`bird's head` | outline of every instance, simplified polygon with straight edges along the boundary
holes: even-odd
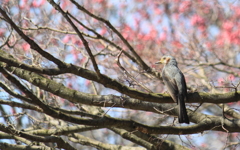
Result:
[[[156,64],[170,64],[177,65],[177,62],[175,58],[171,56],[164,56],[160,59],[161,60],[155,63]]]

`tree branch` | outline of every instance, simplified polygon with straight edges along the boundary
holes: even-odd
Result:
[[[99,78],[101,78],[101,74],[97,64],[93,55],[87,41],[85,39],[83,35],[82,34],[75,25],[69,17],[68,14],[68,12],[64,12],[59,5],[58,5],[52,0],[48,0],[48,1],[55,9],[59,11],[70,24],[77,34],[82,41],[84,45],[86,50],[87,50],[88,55],[89,55],[91,60],[93,64],[94,69],[96,72]]]
[[[60,148],[68,149],[71,150],[75,150],[75,148],[73,148],[70,144],[65,141],[60,137],[52,136],[47,136],[45,137],[41,136],[33,135],[20,131],[17,130],[10,126],[5,126],[2,124],[0,124],[0,130],[3,132],[13,135],[25,138],[30,140],[42,142],[52,142],[57,143],[57,147]]]
[[[5,11],[0,7],[0,12],[5,19],[18,34],[31,46],[31,48],[35,50],[44,57],[53,62],[60,67],[63,65],[63,62],[53,56],[47,52],[41,49],[41,48],[38,44],[33,41],[35,40],[30,39],[27,35],[23,33],[23,31],[18,28],[16,24],[12,21]]]
[[[138,64],[147,72],[152,74],[156,76],[156,74],[151,70],[153,69],[149,67],[141,58],[136,52],[134,49],[129,43],[115,27],[107,20],[106,20],[103,18],[99,16],[97,16],[90,12],[86,9],[80,5],[74,0],[71,0],[72,3],[76,5],[77,8],[87,14],[93,18],[94,18],[102,22],[110,28],[123,42],[129,49],[133,54],[135,57]]]

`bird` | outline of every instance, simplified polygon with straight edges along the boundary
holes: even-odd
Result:
[[[186,108],[185,103],[186,100],[187,102],[187,88],[185,78],[183,74],[179,68],[178,69],[178,64],[175,58],[174,57],[165,55],[157,62],[154,64],[164,64],[164,67],[161,74],[163,81],[167,88],[168,92],[173,100],[175,102],[178,104],[179,110],[178,119],[179,123],[185,123],[189,124],[189,119]]]

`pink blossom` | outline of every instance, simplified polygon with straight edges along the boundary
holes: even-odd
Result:
[[[219,86],[223,86],[224,84],[224,79],[223,78],[219,78],[218,80],[218,84]]]
[[[71,38],[69,35],[66,35],[63,39],[63,43],[68,43]]]
[[[234,17],[239,18],[240,16],[240,10],[238,6],[231,6],[231,9],[234,13]]]
[[[75,38],[77,37],[72,35],[71,38],[72,43],[76,44],[79,39],[77,38]]]
[[[155,39],[156,38],[158,33],[156,29],[153,27],[152,27],[149,34],[152,39]]]
[[[44,5],[46,1],[47,0],[41,0],[40,2],[40,6]]]
[[[152,26],[149,28],[151,28],[149,33],[144,36],[143,39],[145,41],[147,41],[152,40],[157,38],[158,33],[156,29],[154,29],[156,28]]]
[[[104,0],[95,0],[95,2],[100,3],[104,2]]]
[[[100,32],[100,35],[104,35],[107,31],[107,29],[106,28],[102,28]]]
[[[72,49],[71,52],[72,56],[73,54],[73,58],[75,61],[78,57],[78,51],[76,49]]]
[[[35,7],[39,7],[39,3],[35,0],[32,2],[32,6]]]
[[[76,106],[72,103],[69,103],[70,108],[71,107]]]
[[[236,9],[235,10],[235,15],[238,17],[240,17],[240,9],[238,8]]]
[[[190,21],[191,25],[196,26],[199,30],[203,32],[204,31],[206,30],[206,23],[204,18],[196,14],[197,15],[193,15]]]
[[[51,42],[56,45],[58,44],[57,40],[55,39],[51,39]]]
[[[208,146],[204,143],[202,143],[201,146],[203,148]]]
[[[83,44],[81,40],[76,40],[74,44],[79,45],[77,46],[82,46]]]
[[[154,113],[150,112],[146,112],[146,115],[152,115]]]
[[[217,45],[221,46],[224,45],[224,40],[220,38],[218,38],[216,42],[216,46]]]
[[[73,87],[72,83],[70,82],[68,82],[67,87],[72,89]]]
[[[222,34],[221,32],[217,39],[216,44],[219,45],[224,45],[226,43],[230,43],[231,40],[229,32],[223,31],[222,30]]]
[[[62,9],[66,9],[67,6],[69,6],[69,1],[65,1],[67,0],[63,1],[63,3],[60,3],[60,4],[62,8]]]
[[[142,43],[137,45],[136,46],[137,50],[140,51],[138,50],[143,50],[144,49],[144,45]]]
[[[211,51],[212,47],[212,43],[208,41],[203,45],[206,46],[207,49]]]
[[[223,29],[229,32],[232,31],[233,27],[234,27],[234,23],[231,21],[227,21],[223,23],[222,26]]]
[[[162,42],[167,40],[167,34],[168,33],[164,32],[160,34],[159,41]]]
[[[2,37],[4,35],[5,31],[5,29],[0,29],[0,37]]]
[[[86,80],[85,83],[86,86],[89,86],[91,82],[89,81],[91,80]]]
[[[198,28],[201,32],[202,30],[202,32],[206,30],[206,26],[204,25],[199,25]],[[205,32],[204,34],[203,32],[203,36],[206,36]]]
[[[39,7],[43,5],[46,1],[47,0],[40,0],[42,1],[35,0],[32,2],[32,6],[35,7]]]
[[[154,14],[158,15],[162,14],[162,10],[157,7],[155,7],[154,10]]]
[[[16,110],[13,108],[11,108],[12,113],[13,115],[16,114]]]
[[[229,31],[223,30],[225,31],[223,31],[218,35],[217,44],[222,45],[226,44],[225,43],[229,44],[233,44],[240,45],[240,30],[238,30],[238,29],[234,31],[230,31],[230,28]]]
[[[123,37],[129,40],[132,40],[133,38],[133,34],[134,34],[130,26],[127,25],[126,24],[122,30],[123,30],[122,36],[123,34]]]
[[[206,14],[209,14],[211,9],[207,7],[202,11]]]
[[[176,40],[172,42],[172,45],[177,48],[182,48],[184,46],[178,41]]]
[[[28,52],[29,48],[30,50],[30,45],[28,43],[24,43],[23,42],[22,47],[25,52]]]
[[[237,31],[233,32],[230,36],[230,41],[231,39],[232,43],[239,45],[240,45],[240,34],[239,36],[240,32],[238,29]]]
[[[122,35],[126,40],[129,36],[129,34],[125,32],[123,32]]]
[[[144,37],[145,36],[141,33],[138,33],[137,36],[138,39],[143,39]]]
[[[184,1],[180,4],[179,8],[179,12],[182,13],[188,11],[191,6],[192,2],[190,1]]]
[[[204,18],[203,18],[200,16],[196,14],[197,15],[193,15],[191,19],[191,25],[196,26],[205,25],[205,21]]]
[[[119,68],[119,67],[115,62],[113,65],[114,68]]]
[[[173,18],[176,20],[178,20],[180,16],[180,14],[173,14]]]
[[[132,30],[130,29],[132,28],[128,25],[125,25],[123,30],[128,31]]]
[[[233,74],[229,74],[231,75],[228,75],[228,79],[231,81],[232,81],[236,78],[235,77]]]
[[[81,60],[80,58],[80,64],[83,64],[86,60],[86,58],[84,56]]]
[[[26,11],[26,6],[29,6],[25,4],[28,2],[26,1],[28,0],[24,0],[20,1],[19,9],[20,8],[21,9],[25,9]],[[28,7],[28,8],[29,8],[30,7]]]
[[[8,3],[10,1],[8,0],[4,0],[4,3]]]

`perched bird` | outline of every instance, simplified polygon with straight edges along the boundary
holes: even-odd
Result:
[[[189,120],[186,109],[185,102],[187,99],[187,90],[185,78],[183,74],[179,68],[177,62],[175,58],[171,56],[164,56],[160,59],[161,60],[155,63],[158,64],[164,64],[164,67],[161,74],[164,84],[166,85],[169,93],[172,98],[179,106],[179,115],[178,117],[179,123],[185,123],[189,124]]]

